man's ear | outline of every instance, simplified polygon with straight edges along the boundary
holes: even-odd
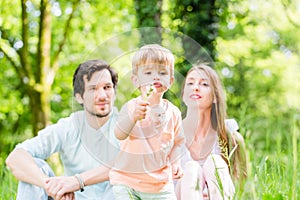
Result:
[[[77,101],[81,106],[83,104],[83,100],[81,95],[78,93],[75,94],[75,96]]]
[[[132,75],[131,78],[132,81],[135,87],[139,88],[140,84],[136,75]]]

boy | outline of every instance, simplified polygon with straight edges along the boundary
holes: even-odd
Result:
[[[176,199],[172,178],[177,179],[181,178],[183,175],[179,157],[181,148],[184,144],[184,137],[182,129],[182,122],[180,110],[166,99],[163,99],[163,94],[169,89],[173,82],[174,78],[174,57],[168,49],[156,44],[144,45],[134,56],[132,63],[132,79],[133,83],[141,92],[141,96],[132,99],[123,106],[120,112],[115,129],[115,135],[121,142],[121,150],[116,159],[115,165],[110,172],[110,180],[113,187],[113,191],[116,199],[124,200],[125,199]]]

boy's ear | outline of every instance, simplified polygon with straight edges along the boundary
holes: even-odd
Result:
[[[83,100],[81,95],[78,93],[75,94],[76,99],[79,104],[83,104]]]
[[[132,81],[135,87],[139,88],[140,85],[138,79],[136,75],[132,75],[131,78]]]
[[[170,87],[173,83],[174,81],[174,77],[173,75],[170,79]]]

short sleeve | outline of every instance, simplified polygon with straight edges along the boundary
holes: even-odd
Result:
[[[21,148],[25,150],[30,153],[33,157],[36,157],[41,159],[45,159],[49,158],[52,154],[61,150],[64,145],[64,142],[73,140],[69,133],[72,133],[73,136],[75,132],[76,132],[73,127],[74,127],[70,119],[71,118],[64,118],[60,120],[55,124],[50,125],[38,132],[38,135],[30,139],[28,139],[21,143],[16,146],[16,148]]]

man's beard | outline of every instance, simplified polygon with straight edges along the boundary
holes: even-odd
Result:
[[[98,114],[91,111],[87,109],[86,109],[88,113],[92,115],[93,116],[95,116],[99,118],[103,118],[108,116],[111,112],[111,108],[107,113],[103,114]]]

